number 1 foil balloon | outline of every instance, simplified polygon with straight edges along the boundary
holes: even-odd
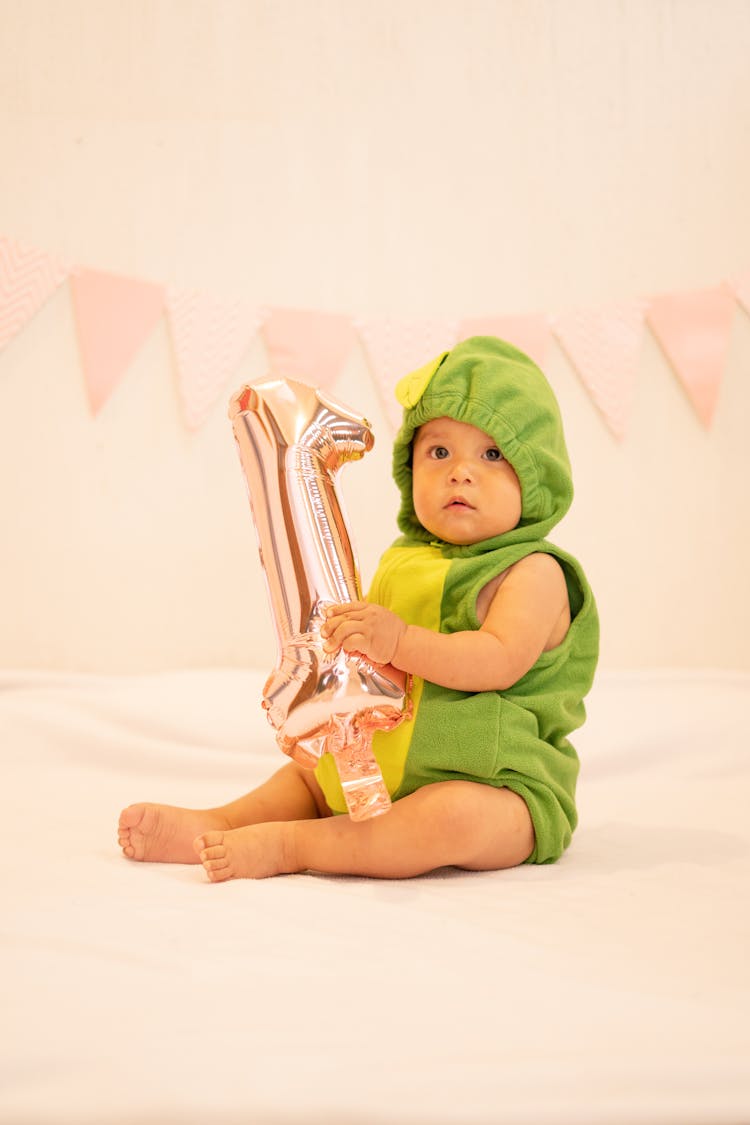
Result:
[[[367,421],[342,404],[306,384],[287,379],[269,379],[243,387],[230,401],[229,413],[246,479],[278,641],[280,660],[265,684],[263,704],[281,749],[303,767],[313,768],[326,751],[333,754],[351,819],[362,820],[388,811],[391,801],[371,747],[374,731],[393,729],[405,716],[407,705],[406,676],[390,666],[375,665],[359,654],[325,653],[320,633],[327,606],[362,599],[358,568],[337,488],[337,472],[345,463],[361,459],[373,446],[373,434]]]

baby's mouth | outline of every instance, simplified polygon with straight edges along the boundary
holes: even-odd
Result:
[[[459,510],[473,510],[473,506],[461,497],[454,497],[445,505],[446,509]]]

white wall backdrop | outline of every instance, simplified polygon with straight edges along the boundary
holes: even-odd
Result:
[[[750,2],[744,0],[67,0],[0,0],[0,232],[93,268],[272,304],[362,315],[461,317],[538,312],[708,286],[750,270]],[[167,327],[155,330],[99,416],[91,418],[83,383],[68,286],[64,285],[0,354],[0,665],[122,671],[250,662],[271,667],[275,648],[251,520],[225,409],[230,392],[268,369],[262,342],[256,339],[206,424],[191,434],[181,420]],[[750,317],[737,308],[717,413],[710,431],[702,427],[654,340],[645,334],[632,420],[621,444],[608,432],[562,351],[552,345],[547,370],[563,406],[578,491],[576,505],[555,538],[583,559],[601,603],[604,666],[748,666]],[[369,416],[379,440],[371,457],[347,470],[342,482],[366,581],[394,531],[395,492],[389,479],[389,427],[364,354],[357,349],[333,391]]]

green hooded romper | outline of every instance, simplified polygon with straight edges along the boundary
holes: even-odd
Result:
[[[525,354],[494,337],[473,337],[401,381],[395,393],[406,410],[394,447],[393,474],[402,496],[398,522],[402,535],[382,556],[367,598],[398,613],[406,622],[448,633],[480,627],[476,612],[478,594],[491,579],[534,551],[552,554],[565,572],[572,622],[563,643],[540,656],[534,666],[508,690],[471,693],[449,689],[414,677],[412,716],[393,731],[375,733],[373,747],[392,799],[397,800],[425,785],[455,778],[512,789],[527,802],[537,840],[528,862],[547,863],[558,859],[569,843],[577,822],[575,792],[579,762],[567,735],[585,722],[584,698],[592,684],[598,653],[598,617],[593,595],[578,561],[545,540],[548,532],[568,511],[573,493],[570,467],[557,403],[545,376]],[[418,426],[442,415],[473,425],[491,436],[520,479],[523,515],[514,531],[466,546],[436,541],[415,517],[411,488],[411,441]],[[332,756],[325,754],[315,772],[332,812],[347,811]]]

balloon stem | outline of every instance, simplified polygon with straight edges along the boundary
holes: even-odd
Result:
[[[350,818],[354,821],[361,821],[388,812],[391,807],[391,800],[372,750],[372,730],[358,722],[356,715],[337,716],[337,737],[332,739],[330,748],[334,758]]]

